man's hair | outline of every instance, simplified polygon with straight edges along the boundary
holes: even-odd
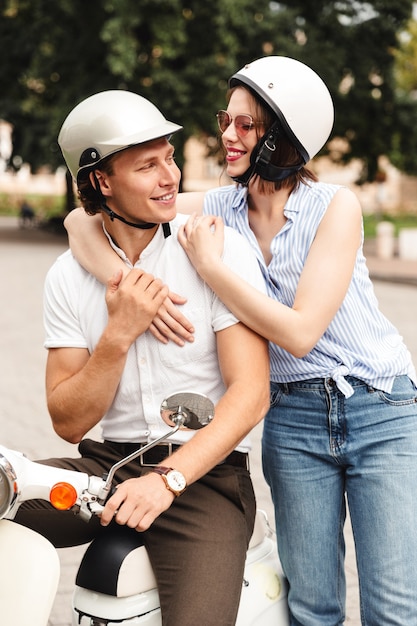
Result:
[[[97,188],[91,183],[91,173],[98,169],[109,175],[113,174],[113,162],[118,153],[116,153],[104,159],[92,169],[87,172],[79,179],[77,184],[78,188],[78,196],[84,209],[88,215],[94,215],[102,211],[103,197],[99,188],[98,180],[95,181]]]

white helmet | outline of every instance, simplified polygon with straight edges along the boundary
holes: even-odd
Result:
[[[281,56],[268,56],[256,60],[246,65],[232,76],[229,82],[230,88],[242,84],[248,87],[262,100],[266,103],[276,116],[282,131],[299,152],[303,160],[303,165],[313,158],[325,144],[332,130],[334,119],[334,108],[329,91],[322,79],[310,68],[304,64],[294,59]]]
[[[77,105],[69,114],[65,120],[59,134],[58,141],[67,165],[74,179],[78,179],[83,172],[88,173],[92,167],[108,156],[132,146],[170,135],[182,129],[179,125],[169,122],[151,102],[139,95],[131,92],[120,90],[109,90],[92,95]]]

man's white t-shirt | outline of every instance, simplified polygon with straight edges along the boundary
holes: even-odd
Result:
[[[170,224],[172,234],[165,239],[161,226],[135,265],[163,280],[173,292],[188,298],[181,311],[195,327],[195,341],[180,347],[171,342],[164,344],[156,340],[148,330],[136,340],[129,350],[126,363],[114,401],[101,422],[103,439],[119,442],[145,442],[157,438],[168,429],[159,416],[161,401],[172,393],[183,391],[195,391],[205,394],[216,404],[225,391],[218,364],[215,333],[239,322],[197,274],[177,239],[178,226],[187,220],[188,216],[178,215]],[[107,309],[105,301],[106,287],[84,270],[68,250],[59,257],[48,273],[45,284],[44,309],[46,336],[44,346],[49,349],[62,347],[86,348],[92,353],[107,323]],[[226,228],[223,260],[228,266],[264,293],[264,281],[256,259],[248,243],[232,229]],[[185,442],[191,436],[190,432],[180,431],[171,440],[175,443]],[[237,449],[245,451],[250,448],[247,437]],[[126,263],[130,265],[121,249],[114,247]]]

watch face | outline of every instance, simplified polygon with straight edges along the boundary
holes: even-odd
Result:
[[[166,476],[169,487],[175,491],[183,491],[186,487],[186,481],[182,473],[177,470],[173,470],[166,474]]]

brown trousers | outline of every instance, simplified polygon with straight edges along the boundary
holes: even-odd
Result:
[[[235,624],[242,585],[246,551],[253,529],[256,505],[250,474],[245,469],[223,464],[217,466],[200,480],[192,484],[152,525],[143,535],[158,583],[163,626],[231,626]],[[107,532],[101,525],[96,517],[87,524],[71,511],[65,512],[55,510],[46,502],[37,500],[23,503],[14,521],[33,529],[49,539],[57,547],[67,547],[90,542],[96,535]],[[109,444],[83,440],[78,447],[82,458],[49,459],[41,462],[45,464],[80,471],[100,476],[121,458]],[[116,484],[150,470],[133,461],[118,471],[114,479]]]

